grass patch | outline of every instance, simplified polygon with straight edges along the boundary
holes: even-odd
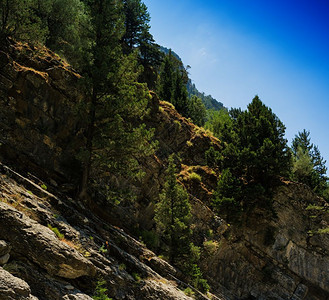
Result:
[[[319,234],[329,234],[329,227],[321,229],[320,229],[316,232]]]
[[[64,234],[60,233],[59,229],[56,227],[52,227],[49,223],[48,226],[47,224],[48,228],[52,230],[60,240],[63,240],[64,238]]]
[[[190,287],[187,287],[184,291],[185,294],[190,297],[193,297],[195,293],[194,292]]]
[[[325,207],[310,204],[310,205],[307,206],[306,210],[323,210],[324,208]]]
[[[196,182],[201,182],[202,179],[200,175],[194,172],[193,172],[189,174],[189,179]]]

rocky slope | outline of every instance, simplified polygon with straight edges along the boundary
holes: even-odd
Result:
[[[98,281],[105,280],[110,296],[114,299],[190,299],[180,290],[187,287],[183,282],[184,275],[149,250],[133,236],[154,229],[154,204],[163,185],[167,159],[171,153],[180,153],[181,163],[178,179],[188,190],[193,208],[194,242],[202,248],[201,268],[214,294],[223,299],[329,299],[329,207],[323,200],[317,197],[304,185],[283,181],[274,193],[273,210],[257,209],[245,214],[240,225],[231,225],[211,211],[211,198],[219,173],[206,166],[204,153],[211,146],[220,151],[220,142],[179,115],[171,105],[160,101],[152,92],[151,112],[146,124],[155,129],[155,136],[159,143],[159,151],[143,163],[146,174],[141,185],[136,187],[138,201],[109,206],[99,198],[84,204],[74,199],[80,167],[74,156],[83,143],[84,137],[77,111],[79,101],[84,97],[81,77],[53,53],[46,49],[10,42],[0,53],[0,184],[0,299],[89,299],[93,295]],[[208,297],[195,291],[196,298],[204,299]]]

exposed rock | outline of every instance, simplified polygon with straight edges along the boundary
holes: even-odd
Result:
[[[8,262],[10,257],[10,254],[8,253],[0,257],[0,265],[2,266]]]
[[[50,229],[28,218],[22,213],[8,205],[0,202],[0,236],[10,242],[13,248],[12,252],[16,255],[27,257],[37,264],[41,267],[46,269],[49,274],[59,276],[65,278],[75,278],[88,275],[91,276],[95,275],[95,267],[85,258],[74,249],[60,241]]]
[[[169,284],[164,281],[165,282],[150,280],[146,280],[145,284],[140,290],[140,299],[145,299],[156,300],[160,299],[177,300],[190,300],[194,298],[189,297],[182,292],[182,291],[175,289]]]
[[[0,240],[0,256],[2,256],[9,253],[11,249],[11,248],[7,242],[2,240]]]
[[[24,281],[16,277],[15,277],[1,267],[0,268],[0,299],[3,300],[37,300],[37,298],[31,295],[31,291],[29,285]]]

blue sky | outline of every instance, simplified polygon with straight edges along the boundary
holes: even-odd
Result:
[[[275,0],[203,0],[144,0],[151,15],[151,31],[157,43],[173,50],[181,57],[185,65],[191,65],[190,77],[199,89],[219,100],[227,107],[240,107],[244,109],[257,93],[262,101],[274,111],[287,127],[286,133],[289,143],[296,133],[304,129],[310,130],[312,142],[317,145],[325,159],[329,161],[329,143],[328,139],[329,121],[329,0],[323,0]]]

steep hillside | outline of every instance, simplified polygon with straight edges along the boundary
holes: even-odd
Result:
[[[82,78],[50,50],[12,42],[0,51],[0,188],[0,299],[91,299],[101,280],[113,299],[192,299],[181,291],[187,287],[184,274],[159,257],[138,240],[139,236],[154,229],[154,208],[165,180],[165,173],[169,155],[173,153],[180,154],[178,181],[187,188],[192,206],[193,243],[201,247],[201,268],[214,296],[202,294],[194,290],[194,297],[201,299],[294,299],[329,299],[329,275],[327,269],[329,262],[329,208],[327,203],[316,195],[305,185],[282,181],[275,191],[272,210],[256,208],[242,214],[239,224],[230,224],[225,221],[226,215],[217,215],[212,211],[211,200],[220,171],[211,169],[206,164],[205,153],[211,146],[221,152],[221,142],[177,113],[171,104],[159,101],[156,95],[151,92],[150,113],[145,121],[149,127],[155,128],[155,138],[159,143],[156,153],[140,163],[147,175],[133,187],[138,199],[134,201],[124,201],[119,204],[106,202],[103,198],[92,196],[85,204],[77,199],[77,185],[82,171],[76,155],[84,140],[83,123],[78,116],[77,105],[84,96]]]

